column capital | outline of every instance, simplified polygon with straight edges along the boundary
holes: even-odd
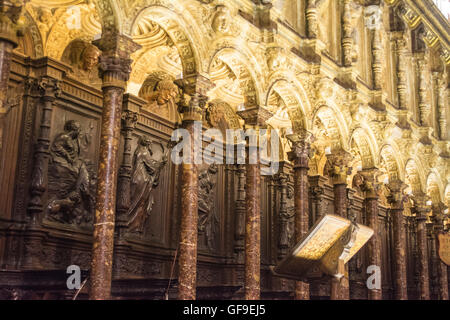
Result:
[[[199,74],[195,74],[174,81],[175,83],[180,89],[181,96],[179,104],[179,110],[183,117],[183,121],[201,121],[204,109],[209,98],[208,98],[207,94],[215,85],[207,78]]]
[[[305,130],[301,130],[300,132],[289,135],[287,137],[292,143],[292,148],[288,155],[290,161],[293,162],[295,167],[309,168],[309,160],[311,156],[311,145],[313,138],[313,134]]]
[[[374,168],[365,169],[359,173],[363,176],[363,183],[361,187],[362,191],[365,192],[365,197],[368,199],[378,199],[378,191],[380,187],[380,185],[377,181],[377,176],[379,173],[379,169],[374,167]]]
[[[447,218],[448,217],[445,212],[448,208],[446,205],[441,202],[432,205],[432,220],[434,224],[435,230],[439,232],[444,230],[444,222]]]
[[[122,128],[125,130],[133,130],[135,127],[138,120],[138,113],[129,110],[125,110],[124,112],[123,110],[121,121],[122,119]]]
[[[241,111],[238,111],[237,114],[245,121],[245,125],[248,126],[259,128],[264,128],[268,125],[266,125],[266,121],[267,121],[273,116],[272,113],[263,107],[259,106],[252,106],[254,107],[247,108]]]
[[[140,44],[135,43],[132,39],[127,36],[113,32],[105,32],[100,39],[93,41],[93,44],[99,48],[102,52],[101,56],[99,58],[99,72],[100,76],[103,80],[103,88],[108,87],[117,87],[125,89],[128,80],[131,72],[131,66],[132,60],[130,59],[130,55],[141,48]]]
[[[407,186],[403,181],[399,180],[393,180],[395,181],[390,181],[387,185],[387,187],[390,193],[387,198],[388,201],[391,205],[392,209],[404,209],[403,205],[406,200],[406,198],[404,194],[404,190],[408,187]]]
[[[421,191],[420,193],[414,194],[413,199],[414,205],[414,209],[416,213],[417,219],[419,221],[425,221],[427,220],[427,216],[431,209],[431,206],[427,203],[430,199],[430,197]]]
[[[340,184],[346,184],[347,176],[351,174],[351,168],[349,165],[352,159],[352,155],[348,152],[342,149],[338,149],[331,154],[327,155],[327,161],[325,167],[324,172],[329,175],[335,185]]]
[[[0,3],[0,39],[8,41],[12,43],[14,47],[17,47],[18,43],[17,37],[21,35],[24,24],[20,19],[22,14],[23,9],[25,5],[30,0],[2,0]]]
[[[378,168],[369,168],[371,169],[366,169],[362,171],[357,172],[353,179],[353,188],[357,191],[367,199],[378,199],[378,192],[380,185],[376,180],[376,177],[379,172]]]
[[[42,97],[46,100],[50,101],[54,101],[61,93],[60,81],[56,79],[47,76],[43,76],[37,80],[37,87],[39,90]]]

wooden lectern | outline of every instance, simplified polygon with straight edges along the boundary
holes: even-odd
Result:
[[[302,240],[291,250],[290,254],[275,267],[270,267],[274,275],[299,281],[306,281],[319,272],[335,277],[340,278],[344,276],[345,269],[344,267],[347,262],[367,243],[374,233],[372,229],[335,215],[326,215],[319,220]]]

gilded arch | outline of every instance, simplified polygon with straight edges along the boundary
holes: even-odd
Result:
[[[352,149],[356,149],[360,157],[362,168],[365,169],[374,168],[376,165],[376,143],[370,136],[366,129],[361,127],[357,127],[359,128],[354,129],[350,138],[349,144]]]
[[[256,68],[252,68],[251,58],[241,52],[235,47],[230,46],[228,47],[221,47],[212,54],[207,72],[211,76],[211,80],[214,82],[228,78],[232,80],[220,87],[216,87],[213,93],[220,97],[225,97],[229,98],[237,104],[245,107],[260,106],[263,94],[262,85],[258,80]]]
[[[201,60],[200,53],[194,45],[193,36],[188,33],[187,30],[186,23],[183,18],[173,11],[165,7],[156,5],[142,9],[134,19],[131,28],[130,33],[137,43],[141,44],[140,42],[148,46],[146,41],[145,32],[149,30],[148,26],[152,24],[157,24],[168,36],[173,45],[177,49],[182,67],[182,77],[201,72],[200,62]],[[144,49],[145,51],[145,47],[139,51],[141,55]]]
[[[392,145],[386,144],[381,148],[380,153],[380,167],[384,169],[387,173],[390,181],[403,180],[405,175],[403,169],[404,167],[401,161],[400,155]]]

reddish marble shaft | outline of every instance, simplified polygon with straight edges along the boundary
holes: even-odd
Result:
[[[403,208],[391,208],[391,213],[393,221],[393,233],[394,257],[393,266],[395,290],[395,299],[400,300],[408,300],[407,291],[406,254],[406,234],[404,218],[403,213]]]
[[[294,192],[295,196],[294,200],[295,212],[295,226],[296,242],[300,241],[307,233],[309,229],[309,216],[308,209],[309,211],[308,202],[308,168],[297,164],[294,168]],[[297,281],[295,291],[295,299],[300,300],[310,300],[310,289],[308,283]]]
[[[347,216],[347,184],[334,184],[334,210],[336,215],[346,218]],[[340,294],[336,297],[331,297],[332,300],[349,300],[349,283],[348,279],[341,279],[339,284],[340,288]],[[347,271],[344,277],[348,277]],[[346,266],[345,269],[348,270],[348,266]],[[333,295],[333,289],[332,292]],[[333,283],[332,286],[333,288]]]
[[[428,254],[427,247],[427,240],[426,217],[417,217],[417,244],[418,248],[419,270],[419,276],[420,300],[430,300],[429,272]]]
[[[180,234],[178,283],[179,281],[178,299],[183,300],[194,300],[196,296],[197,255],[198,221],[198,169],[193,160],[194,132],[194,122],[183,122],[184,128],[191,134],[191,164],[181,164],[182,183],[181,188],[181,217]]]
[[[246,213],[245,256],[245,300],[260,300],[260,243],[261,235],[260,226],[261,222],[260,211],[260,197],[261,189],[260,164],[247,164],[246,167],[247,172],[246,179]]]
[[[379,226],[378,221],[378,198],[374,197],[367,197],[366,200],[366,213],[368,224],[368,226],[374,230],[374,234],[368,243],[368,261],[369,265],[373,265],[377,266],[381,268],[381,241],[378,230]],[[368,294],[369,300],[382,300],[382,292],[381,288],[379,289],[373,289],[369,290]]]
[[[438,280],[438,285],[439,299],[442,300],[449,300],[449,291],[448,274],[447,265],[441,261],[441,260],[438,256],[436,260],[437,264]],[[436,254],[439,250],[439,238],[438,240],[437,235],[436,233],[436,238],[434,242],[435,246]]]
[[[115,209],[116,201],[116,188],[118,168],[118,152],[120,135],[123,95],[124,89],[116,87],[104,87],[103,92],[104,96],[99,160],[97,193],[95,214],[93,244],[90,280],[91,278],[90,299],[95,300],[99,300],[110,299],[111,294],[112,264],[114,237]]]

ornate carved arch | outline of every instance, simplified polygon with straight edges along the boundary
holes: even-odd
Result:
[[[380,153],[380,167],[386,170],[390,181],[403,180],[404,178],[404,171],[402,170],[403,166],[401,162],[401,158],[392,145],[386,144],[381,148]]]
[[[130,32],[133,37],[135,37],[138,43],[143,41],[145,46],[145,35],[142,31],[148,30],[148,24],[157,24],[168,36],[175,47],[176,47],[181,60],[183,76],[187,76],[193,74],[202,72],[200,63],[201,59],[199,51],[194,45],[193,36],[187,32],[187,24],[182,17],[179,16],[174,12],[165,7],[156,5],[142,9],[133,20]],[[149,50],[144,47],[142,50]]]
[[[234,76],[238,87],[234,91],[235,96],[242,96],[242,98],[237,97],[236,102],[239,99],[243,100],[243,104],[246,106],[261,106],[262,98],[262,84],[256,79],[262,79],[257,77],[257,70],[248,66],[252,66],[251,59],[234,47],[223,47],[215,51],[213,55],[212,55],[208,69],[208,74],[210,74],[213,81],[217,81],[219,79],[214,75],[219,75],[221,69],[228,68],[229,75]]]
[[[287,127],[292,127],[293,130],[300,129],[304,129],[309,130],[310,128],[307,119],[307,115],[309,114],[310,106],[303,88],[296,85],[292,81],[285,77],[281,77],[275,79],[270,85],[267,93],[265,105],[270,111],[270,106],[277,97],[281,99],[285,108],[281,110],[275,110],[278,112],[272,112],[275,116],[280,123],[285,122]]]

